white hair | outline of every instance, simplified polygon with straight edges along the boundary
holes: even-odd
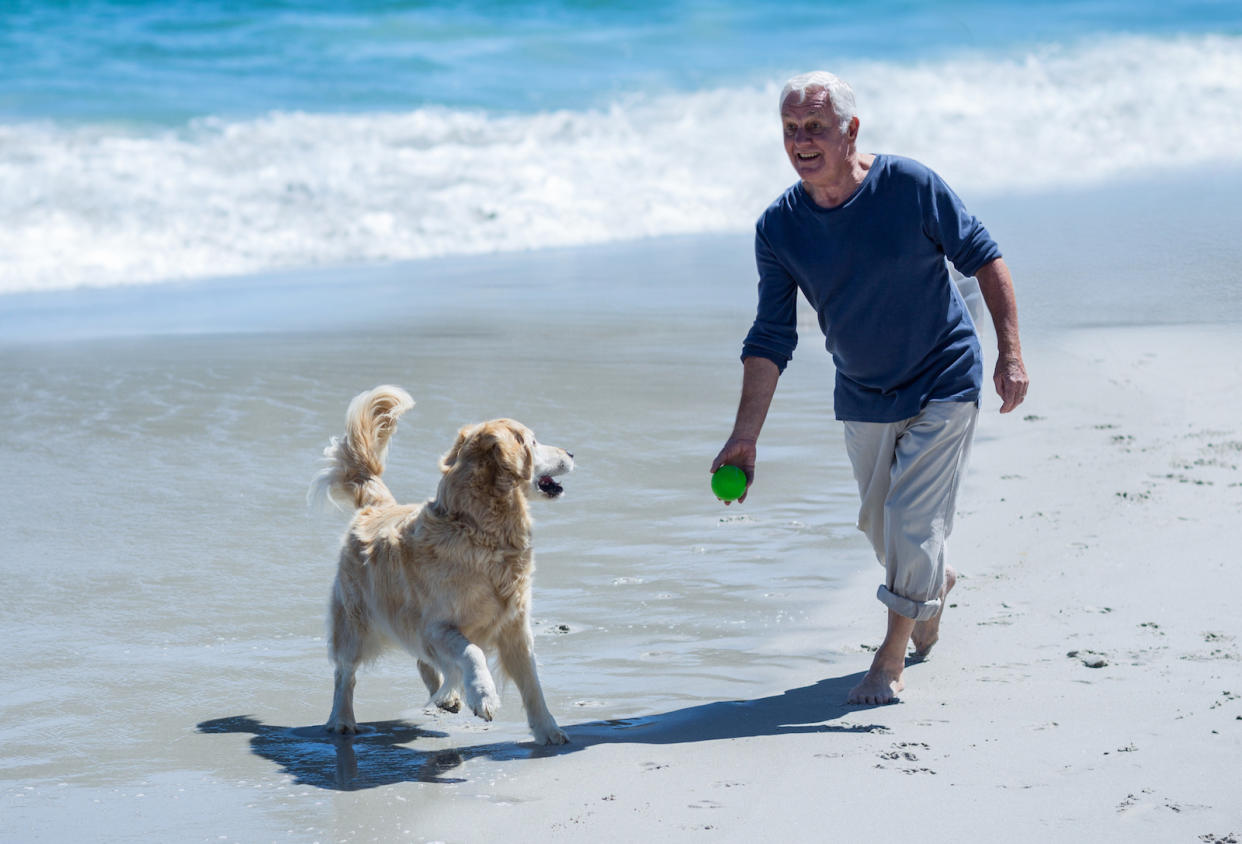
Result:
[[[779,105],[782,106],[791,94],[797,94],[797,103],[803,103],[810,92],[822,90],[827,93],[830,106],[838,119],[840,131],[844,134],[848,129],[850,122],[856,115],[856,106],[854,92],[848,83],[831,73],[824,71],[814,71],[792,76],[785,84],[780,95]]]

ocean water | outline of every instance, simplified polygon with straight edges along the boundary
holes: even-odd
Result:
[[[359,719],[396,747],[394,758],[368,759],[364,737],[353,774],[342,761],[356,746],[319,735],[331,697],[323,622],[346,515],[309,511],[304,497],[329,436],[340,435],[347,403],[356,392],[384,382],[403,384],[416,399],[391,445],[385,479],[401,501],[418,502],[434,494],[438,461],[463,423],[504,415],[518,418],[577,457],[564,499],[533,504],[537,562],[534,632],[548,704],[582,751],[595,740],[581,726],[602,720],[657,717],[720,700],[759,698],[798,682],[855,673],[870,656],[860,645],[879,633],[882,607],[868,599],[852,609],[874,615],[873,629],[836,633],[825,613],[854,571],[882,574],[854,531],[852,483],[829,411],[831,367],[826,355],[812,355],[782,384],[783,404],[771,414],[759,495],[742,507],[725,508],[710,493],[708,465],[730,425],[737,393],[736,340],[745,327],[749,284],[699,304],[674,290],[683,277],[716,270],[718,280],[745,276],[745,245],[693,240],[634,256],[628,246],[462,263],[434,280],[446,292],[429,306],[416,278],[349,274],[312,312],[356,296],[363,301],[344,329],[324,323],[252,327],[237,314],[211,316],[211,295],[240,298],[264,324],[291,296],[280,284],[252,299],[242,286],[156,287],[120,306],[134,321],[115,336],[1,344],[0,531],[0,636],[10,648],[0,672],[12,691],[0,698],[0,807],[13,840],[83,840],[85,819],[106,818],[117,840],[233,838],[264,841],[292,828],[386,822],[386,815],[319,803],[318,791],[418,785],[424,768],[455,757],[443,779],[491,794],[519,770],[503,762],[533,755],[521,705],[510,683],[495,722],[428,712],[412,659],[396,651],[361,672],[358,690]],[[477,801],[434,790],[407,794],[430,811],[477,811]],[[644,289],[604,304],[581,283],[624,285],[632,272]],[[207,320],[174,337],[142,328],[164,318]],[[197,802],[204,792],[221,810],[205,814]],[[504,265],[503,278],[480,277]]]
[[[1241,323],[1242,15],[1235,3],[458,3],[0,2],[0,501],[0,638],[7,646],[0,703],[0,840],[273,840],[390,840],[425,817],[499,810],[533,752],[513,688],[494,724],[426,711],[411,661],[394,653],[359,676],[358,715],[376,731],[357,743],[313,738],[331,703],[322,624],[344,515],[307,514],[303,494],[353,394],[382,382],[401,383],[417,401],[393,440],[386,478],[401,501],[423,500],[434,490],[436,461],[462,423],[509,414],[578,456],[565,499],[536,509],[535,642],[550,708],[587,754],[610,718],[676,730],[700,705],[755,698],[861,672],[881,631],[883,608],[870,598],[881,571],[854,526],[855,492],[830,404],[833,373],[809,319],[764,431],[758,482],[745,506],[724,508],[709,494],[707,466],[731,426],[740,373],[736,358],[755,305],[749,230],[757,213],[792,180],[775,125],[776,93],[788,73],[825,65],[855,82],[870,148],[917,156],[943,172],[996,234],[1017,277],[1025,330],[1098,324],[1225,321],[1223,348]],[[1032,415],[1057,413],[1042,403],[1040,343],[1029,343]],[[978,438],[1001,438],[1023,419],[998,417],[988,396]],[[971,572],[971,518],[961,519],[954,538],[959,569]],[[982,480],[1016,469],[977,464]]]
[[[1046,192],[1205,167],[1242,165],[1242,7],[1234,2],[882,2],[878,3],[616,2],[150,2],[99,0],[53,3],[5,0],[0,18],[0,293],[120,285],[599,243],[663,235],[745,232],[763,206],[791,180],[774,129],[776,91],[791,72],[826,66],[852,81],[858,91],[863,147],[924,159],[969,198]]]

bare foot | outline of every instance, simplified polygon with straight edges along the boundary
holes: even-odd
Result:
[[[851,704],[865,704],[876,705],[893,703],[898,701],[897,694],[904,689],[900,671],[895,674],[891,672],[873,665],[861,682],[849,693],[846,703]]]
[[[945,577],[945,583],[940,596],[942,603],[940,611],[930,619],[916,623],[911,636],[911,641],[914,648],[914,659],[923,660],[927,658],[932,648],[938,641],[940,624],[946,604],[947,596],[954,586],[957,578],[955,570],[950,567],[946,566]]]

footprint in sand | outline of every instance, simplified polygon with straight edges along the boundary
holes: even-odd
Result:
[[[878,755],[881,760],[892,761],[919,762],[919,757],[915,751],[921,752],[930,750],[930,746],[923,742],[899,742],[892,745],[892,750],[882,751]],[[924,767],[898,769],[907,774],[922,773],[936,774],[934,770]],[[884,767],[882,764],[876,767]]]

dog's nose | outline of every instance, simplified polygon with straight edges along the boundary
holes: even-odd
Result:
[[[573,453],[571,452],[566,451],[567,456],[571,459],[575,458],[574,457]]]

